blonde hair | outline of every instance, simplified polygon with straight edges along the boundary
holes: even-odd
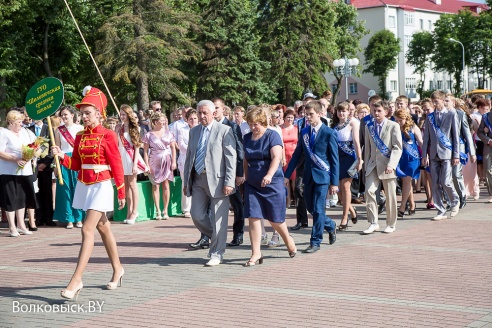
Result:
[[[154,127],[155,123],[161,119],[163,117],[167,119],[166,115],[164,113],[158,112],[156,112],[151,116],[150,121],[151,119],[151,124],[152,128]],[[168,125],[166,125],[166,130],[168,130]]]
[[[259,106],[247,112],[246,116],[246,120],[248,124],[256,123],[260,123],[262,126],[267,127],[268,125],[267,109],[269,109],[269,105],[266,109],[265,106]]]
[[[7,123],[10,123],[17,120],[24,120],[25,116],[25,115],[17,110],[12,110],[7,113],[6,118]]]
[[[404,125],[402,127],[401,125],[401,130],[404,134],[407,140],[409,140],[410,136],[408,132],[411,130],[414,125],[414,122],[412,118],[410,113],[407,110],[403,109],[398,109],[394,114],[395,117],[406,120]]]
[[[133,145],[139,147],[141,146],[141,141],[138,122],[137,119],[134,114],[132,107],[124,104],[120,107],[120,111],[122,111],[127,115],[129,123],[129,134]]]

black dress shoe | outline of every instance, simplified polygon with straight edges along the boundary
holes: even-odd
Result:
[[[29,231],[36,231],[39,229],[36,227],[32,227],[30,223],[28,221],[28,227]]]
[[[291,229],[289,230],[294,230],[292,231],[299,230],[305,228],[309,227],[308,226],[308,224],[304,224],[298,223],[294,226],[289,228]]]
[[[335,243],[336,241],[336,227],[334,230],[328,233],[329,235],[329,244],[331,245]]]
[[[231,247],[239,246],[239,245],[243,244],[243,238],[241,237],[239,238],[233,238],[233,239],[230,243],[226,244]]]
[[[304,253],[313,253],[317,252],[320,248],[320,246],[317,246],[311,245],[307,247],[303,252]]]
[[[209,248],[209,240],[204,238],[200,238],[196,243],[192,243],[188,245],[192,248],[199,249],[205,249]]]
[[[466,199],[464,199],[460,201],[459,209],[463,209],[466,205],[467,204]]]
[[[382,202],[382,203],[378,205],[378,214],[382,214],[385,210],[385,203],[387,202]]]

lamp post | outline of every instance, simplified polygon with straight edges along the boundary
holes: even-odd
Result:
[[[355,74],[357,67],[359,63],[359,59],[355,58],[347,59],[347,57],[343,57],[345,58],[335,60],[333,61],[333,65],[334,65],[338,73],[344,76],[345,78],[345,87],[346,95],[345,100],[348,99],[348,85],[347,78],[353,74]]]
[[[462,78],[463,84],[462,93],[463,95],[466,91],[466,89],[465,82],[466,84],[465,77],[465,49],[463,43],[453,38],[452,38],[447,39],[451,42],[459,43],[461,45],[462,49]]]

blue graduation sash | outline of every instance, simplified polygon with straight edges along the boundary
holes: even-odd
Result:
[[[374,120],[369,120],[371,121],[367,121],[367,125],[369,133],[373,140],[376,146],[379,150],[385,157],[390,158],[391,154],[391,150],[387,147],[379,136],[375,131],[374,124]]]
[[[412,158],[416,159],[420,159],[421,157],[417,147],[415,143],[409,143],[405,138],[404,134],[402,132],[402,141],[403,147]]]
[[[453,148],[451,143],[448,137],[442,132],[440,128],[436,126],[435,121],[434,115],[435,113],[433,112],[428,115],[429,121],[435,132],[437,138],[441,145],[446,148],[452,151],[453,151]],[[468,155],[463,153],[460,150],[459,156],[460,154],[460,162],[464,165],[467,163],[468,159]]]
[[[348,155],[352,156],[352,157],[356,158],[355,148],[350,146],[351,141],[345,142],[341,141],[337,141],[338,146],[342,151]]]
[[[330,172],[330,166],[321,159],[318,155],[314,154],[313,150],[311,148],[309,143],[309,139],[310,137],[308,133],[305,133],[302,137],[306,148],[309,155],[314,164],[320,169],[327,172]],[[319,130],[318,133],[320,132]]]
[[[487,113],[482,115],[482,119],[484,122],[486,126],[489,129],[489,133],[492,133],[492,127],[488,119],[488,115]]]

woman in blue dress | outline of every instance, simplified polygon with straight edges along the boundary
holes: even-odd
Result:
[[[277,132],[267,128],[268,124],[266,110],[260,106],[247,112],[246,121],[252,131],[244,136],[244,169],[245,173],[244,198],[244,216],[248,218],[252,253],[251,257],[244,265],[249,266],[263,263],[263,257],[260,249],[262,236],[261,219],[269,220],[274,230],[279,233],[287,247],[290,257],[295,257],[297,250],[293,238],[289,235],[285,221],[286,197],[284,185],[284,177],[281,162],[283,150],[281,137]]]
[[[398,212],[398,217],[403,217],[408,200],[410,202],[410,206],[408,210],[409,215],[415,215],[415,203],[413,197],[412,179],[418,179],[420,175],[420,158],[419,147],[422,148],[422,135],[420,130],[413,120],[408,110],[404,109],[400,109],[395,112],[394,115],[396,121],[399,125],[402,133],[403,149],[402,155],[400,159],[399,166],[397,170],[397,175],[402,178],[402,198]]]
[[[360,122],[355,118],[350,115],[350,104],[347,102],[342,102],[335,107],[335,115],[333,116],[332,127],[337,132],[339,161],[340,165],[339,177],[340,197],[343,207],[342,219],[339,228],[340,232],[348,229],[348,213],[350,212],[353,224],[357,224],[357,213],[351,204],[352,195],[350,189],[352,181],[355,176],[351,176],[348,171],[357,160],[356,168],[357,172],[361,170],[362,166],[360,141],[359,136],[359,130]]]

